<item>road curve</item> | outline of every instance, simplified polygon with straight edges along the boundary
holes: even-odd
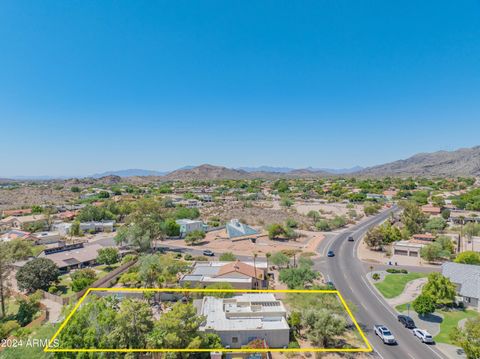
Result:
[[[428,346],[418,341],[411,332],[399,324],[396,318],[397,314],[375,290],[367,281],[365,266],[357,257],[357,248],[361,239],[368,230],[386,220],[392,211],[398,210],[394,207],[389,210],[381,213],[339,234],[328,236],[319,246],[317,250],[322,256],[315,264],[316,269],[320,270],[324,275],[332,281],[345,299],[356,307],[355,316],[374,349],[377,356],[383,359],[447,359],[447,357],[433,346]],[[385,346],[379,338],[375,336],[372,329],[374,324],[383,324],[390,328],[398,342],[398,346]],[[332,258],[328,258],[323,255],[329,250],[333,250],[336,255]],[[348,236],[353,236],[356,242],[347,242]]]

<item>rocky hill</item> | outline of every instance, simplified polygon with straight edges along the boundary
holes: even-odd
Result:
[[[361,171],[354,173],[354,175],[363,175],[375,177],[388,176],[423,176],[427,177],[444,176],[480,176],[480,145],[472,148],[464,148],[453,151],[440,151],[432,153],[423,153],[417,154],[407,159],[367,168]]]
[[[204,164],[199,166],[188,169],[180,169],[172,172],[162,178],[162,180],[177,180],[181,181],[200,180],[228,179],[246,179],[251,178],[251,174],[245,171],[241,170],[232,169],[220,166],[215,166],[207,164]]]

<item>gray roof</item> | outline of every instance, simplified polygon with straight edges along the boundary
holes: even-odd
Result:
[[[458,292],[461,296],[480,299],[480,266],[476,265],[472,265],[449,262],[442,264],[442,274],[446,277],[448,277],[451,281],[459,286]]]

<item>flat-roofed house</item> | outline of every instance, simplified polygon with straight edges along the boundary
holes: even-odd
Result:
[[[199,220],[183,219],[178,219],[180,220],[176,220],[176,222],[180,227],[180,237],[184,237],[189,233],[193,232],[194,231],[205,231],[206,227],[203,222]]]
[[[480,266],[456,263],[452,262],[447,262],[442,265],[442,275],[450,279],[450,281],[456,285],[458,295],[465,306],[480,311]]]
[[[233,288],[240,289],[263,289],[268,287],[267,272],[267,262],[256,261],[256,263],[235,261],[236,262],[196,262],[190,274],[184,275],[180,281],[181,286],[204,287],[216,283],[227,283],[231,284]]]
[[[276,298],[272,293],[250,293],[235,296],[231,298],[218,298],[207,296],[200,300],[200,303],[196,303],[199,315],[205,316],[205,320],[198,330],[208,333],[216,333],[221,339],[223,346],[233,348],[240,348],[255,340],[260,340],[264,343],[266,348],[281,348],[288,347],[290,330],[289,326],[286,319],[287,312],[282,302]]]
[[[98,244],[91,244],[87,245],[79,244],[74,244],[55,248],[47,249],[38,255],[38,257],[42,257],[50,259],[55,263],[60,270],[67,271],[74,269],[86,267],[95,264],[98,254],[98,250],[104,248],[104,247]]]

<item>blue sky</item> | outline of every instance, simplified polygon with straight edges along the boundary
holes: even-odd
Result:
[[[3,0],[0,9],[0,177],[19,175],[84,175],[113,169],[140,168],[166,170],[189,164],[211,163],[230,167],[259,165],[332,167],[367,166],[407,157],[415,153],[480,145],[480,1],[223,1],[37,1]]]

